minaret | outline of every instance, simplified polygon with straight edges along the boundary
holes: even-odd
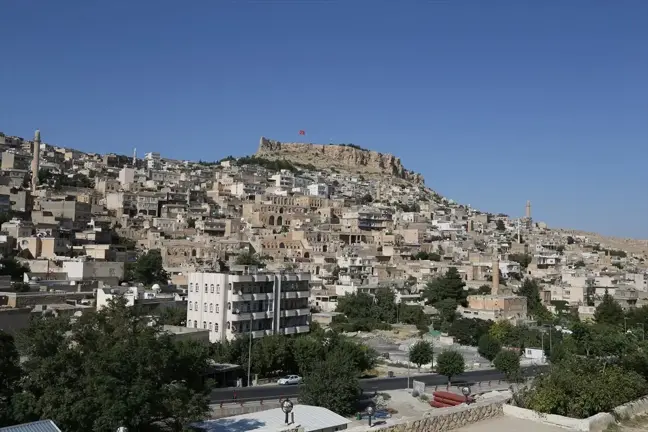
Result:
[[[492,263],[492,285],[491,295],[498,295],[499,287],[499,258],[496,252]]]
[[[135,147],[133,150],[133,161],[132,159],[133,168],[137,167],[136,166],[137,154],[137,150]]]
[[[531,204],[530,200],[527,200],[526,207],[526,217],[527,219],[531,219]]]
[[[38,184],[39,161],[41,140],[40,137],[40,131],[36,130],[34,136],[32,162],[31,166],[32,176],[32,192],[35,192]]]

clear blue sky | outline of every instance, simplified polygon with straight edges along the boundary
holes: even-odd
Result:
[[[400,156],[405,166],[424,174],[428,185],[446,196],[484,210],[521,216],[527,199],[532,200],[534,217],[555,226],[594,230],[607,234],[648,238],[648,0],[596,1],[544,1],[302,0],[228,1],[222,0],[156,1],[7,0],[0,2],[0,54],[0,131],[29,137],[38,126],[46,142],[96,152],[160,151],[166,157],[209,160],[254,153],[261,135],[286,141],[299,139],[298,130],[307,130],[307,142],[347,142]]]

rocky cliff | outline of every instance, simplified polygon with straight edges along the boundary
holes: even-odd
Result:
[[[268,159],[284,159],[297,164],[312,165],[319,169],[334,168],[355,173],[368,174],[389,175],[417,183],[424,183],[423,175],[404,169],[399,158],[392,155],[363,149],[353,146],[345,145],[298,143],[285,143],[261,137],[259,146],[256,156]]]

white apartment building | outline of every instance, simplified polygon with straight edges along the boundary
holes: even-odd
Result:
[[[231,271],[227,273],[188,273],[188,284],[187,327],[208,329],[211,343],[234,339],[239,334],[251,333],[254,338],[258,338],[273,334],[294,334],[308,332],[310,319],[309,296],[310,273],[274,273],[258,271],[247,267],[241,271]]]
[[[312,196],[324,197],[324,198],[328,197],[329,191],[328,185],[324,183],[316,183],[308,186],[308,194]]]

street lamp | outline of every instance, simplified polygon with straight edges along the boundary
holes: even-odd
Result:
[[[372,417],[375,412],[373,406],[368,406],[366,410],[366,411],[368,415],[368,423],[369,427],[372,427]]]
[[[469,403],[469,398],[471,391],[469,387],[468,386],[464,386],[461,390],[462,393],[465,398],[466,405],[467,404]]]
[[[281,407],[282,410],[285,414],[285,424],[288,425],[289,423],[289,415],[293,408],[293,403],[288,399],[287,399],[282,402]]]

